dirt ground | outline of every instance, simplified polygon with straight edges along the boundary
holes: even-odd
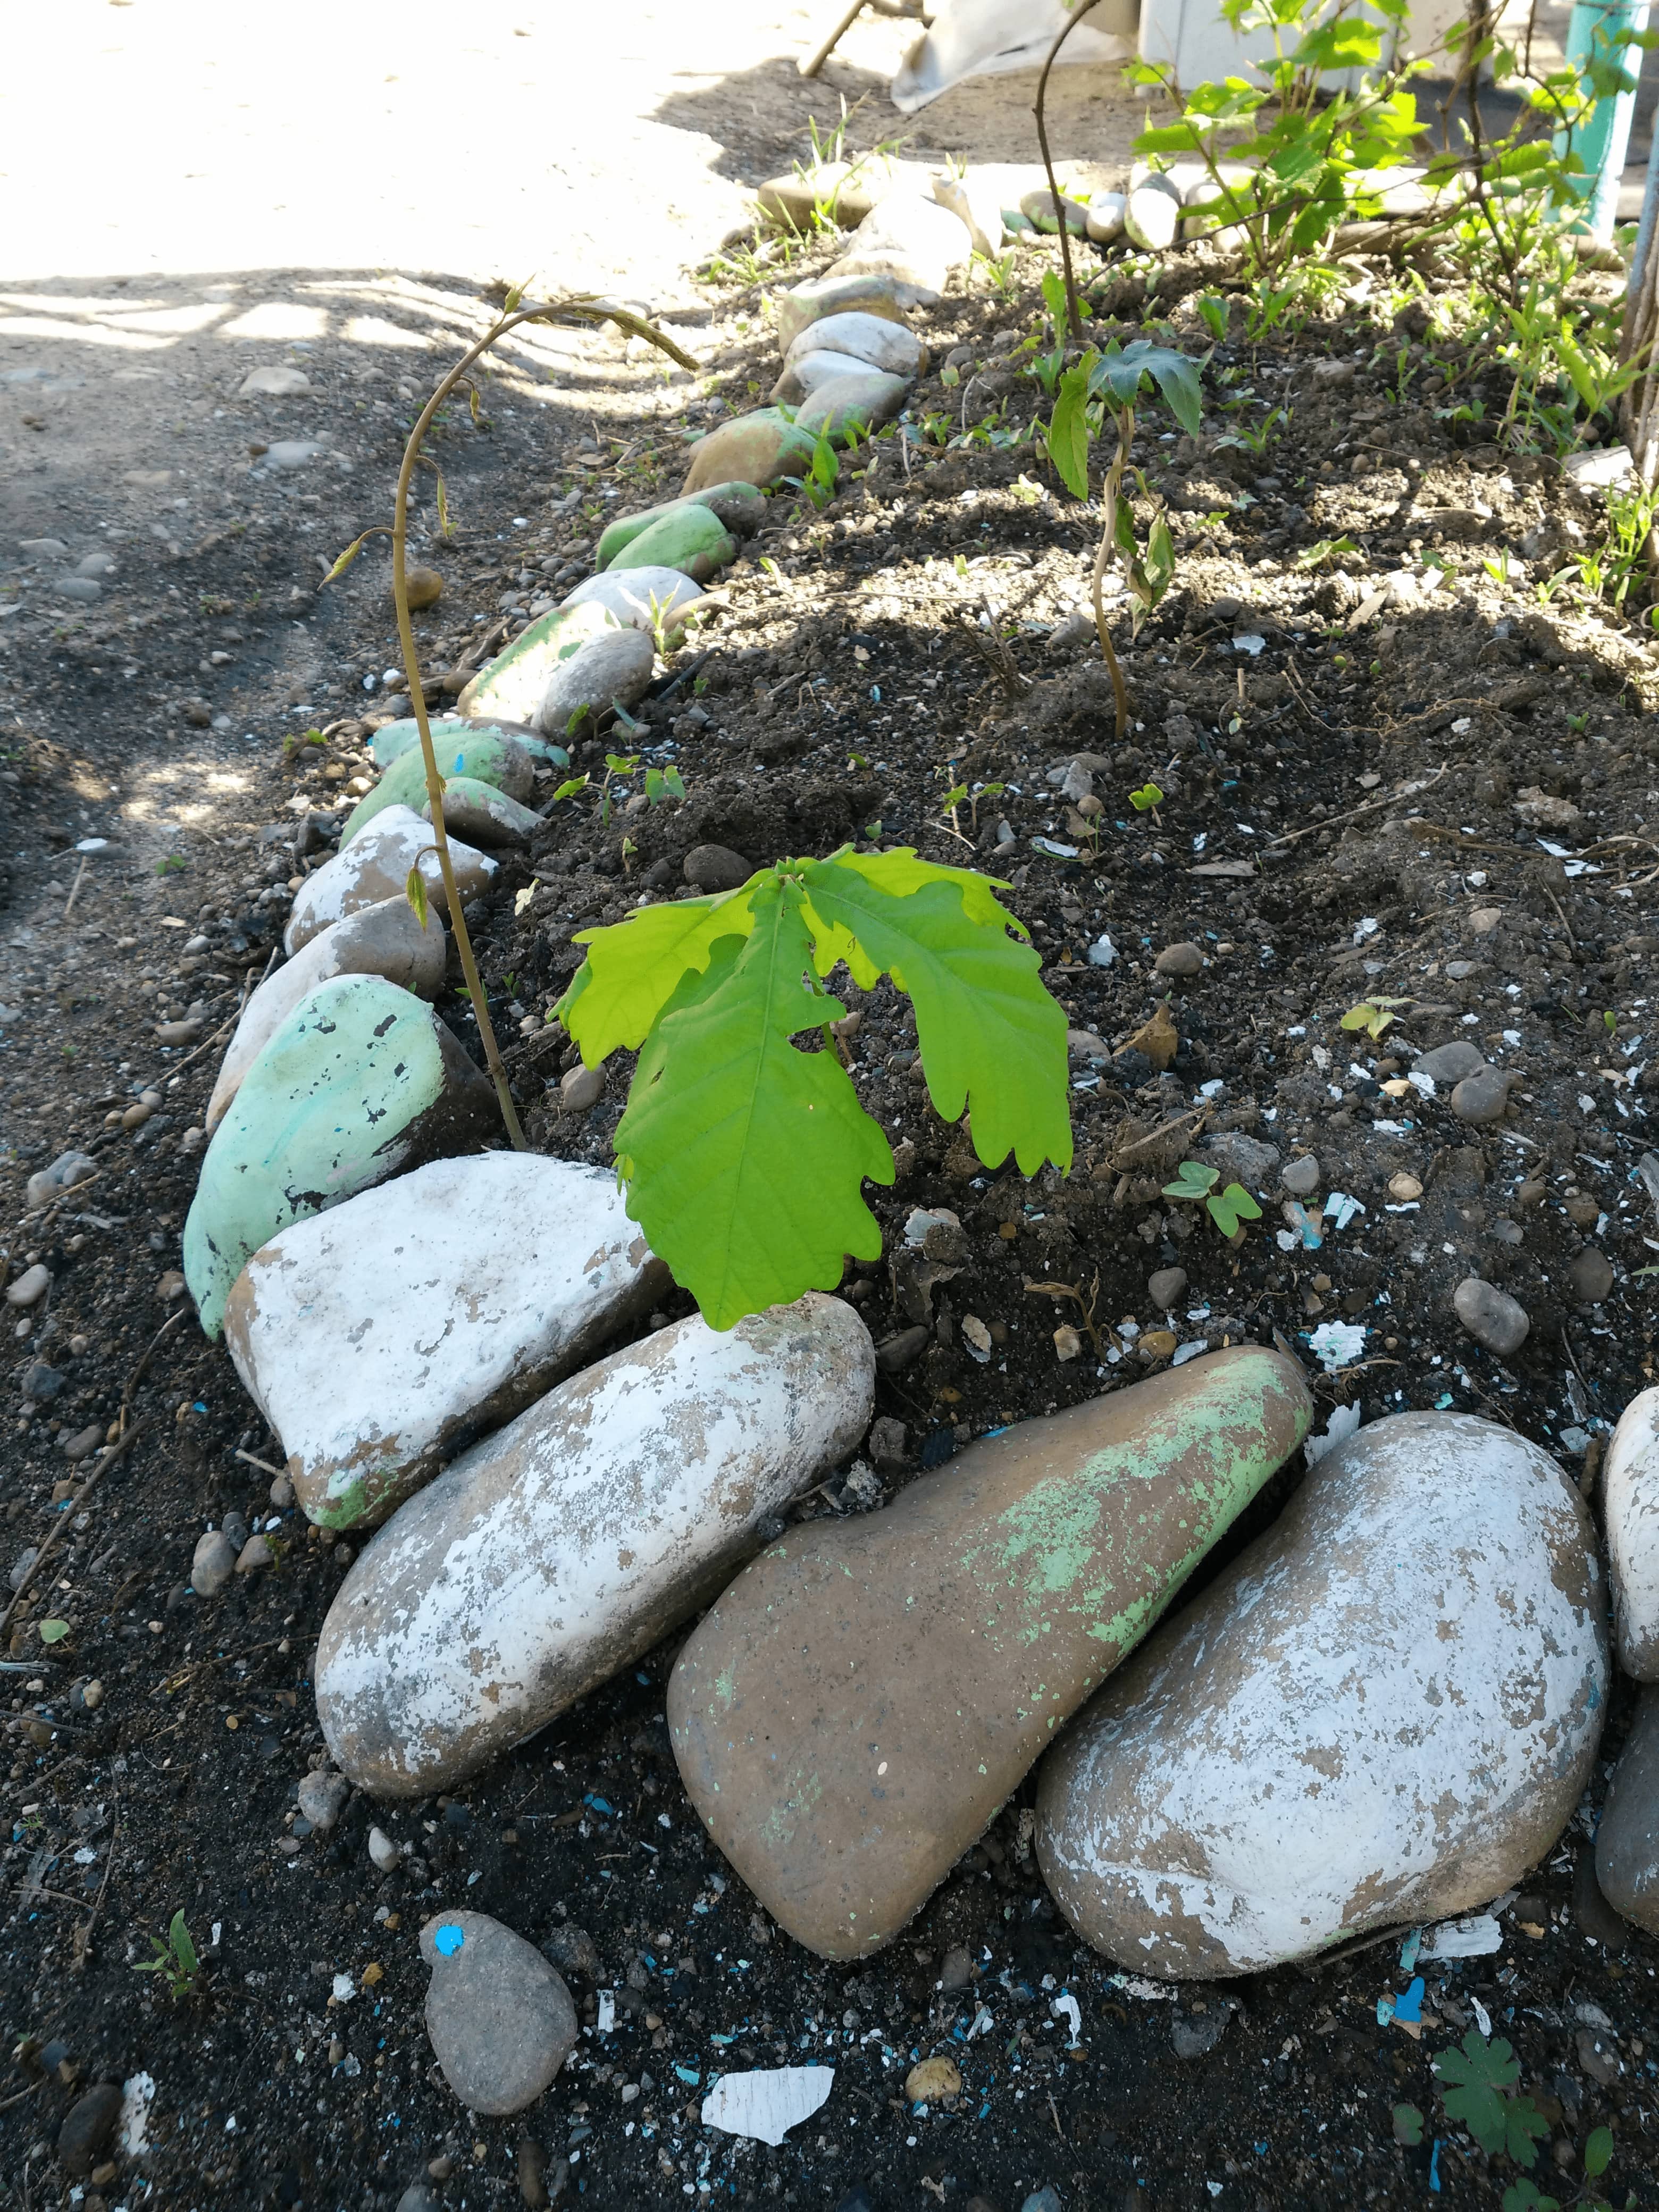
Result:
[[[1429,2066],[1485,2007],[1552,2126],[1539,2179],[1604,2121],[1614,2127],[1613,2201],[1652,2204],[1656,1954],[1595,1893],[1588,1837],[1630,1704],[1620,1683],[1595,1783],[1568,1836],[1504,1915],[1502,1953],[1431,1970],[1423,2039],[1377,2025],[1377,1999],[1405,1984],[1387,1948],[1306,1968],[1147,1996],[1076,1945],[1043,1893],[1020,1816],[1029,1784],[897,1944],[850,1975],[808,1957],[769,1923],[702,1838],[681,1791],[661,1719],[674,1644],[453,1798],[390,1811],[358,1797],[331,1836],[295,1833],[295,1784],[319,1754],[309,1655],[352,1551],[272,1514],[280,1447],[195,1326],[177,1275],[217,1048],[272,954],[290,891],[326,850],[396,658],[383,555],[319,583],[332,556],[386,507],[413,404],[480,313],[520,237],[463,252],[440,138],[378,173],[387,247],[337,260],[318,164],[295,163],[297,207],[280,264],[250,198],[245,250],[154,264],[190,228],[136,180],[106,262],[49,205],[33,258],[0,290],[0,1218],[9,1273],[44,1261],[48,1299],[9,1312],[0,1513],[7,1569],[54,1530],[52,1568],[12,1618],[2,1842],[0,2205],[391,2207],[416,2176],[447,2205],[1496,2206],[1516,2175],[1446,2124]],[[903,1009],[883,989],[860,999],[855,1079],[906,1170],[875,1202],[888,1259],[849,1276],[846,1293],[892,1346],[877,1412],[902,1424],[902,1462],[879,1470],[886,1493],[963,1443],[1169,1362],[1177,1341],[1285,1341],[1309,1363],[1322,1409],[1447,1406],[1513,1423],[1593,1486],[1598,1425],[1653,1377],[1651,1278],[1659,1228],[1637,1170],[1658,1079],[1651,1037],[1659,785],[1651,634],[1520,581],[1547,574],[1601,526],[1566,477],[1437,415],[1435,379],[1468,366],[1377,326],[1383,267],[1362,263],[1337,314],[1250,343],[1236,303],[1190,442],[1146,410],[1136,453],[1174,526],[1177,579],[1126,654],[1134,726],[1115,737],[1105,672],[1087,638],[1050,640],[1081,599],[1092,520],[1023,438],[1042,394],[1012,349],[1040,326],[1041,247],[927,319],[935,368],[912,406],[914,449],[886,441],[821,514],[779,501],[720,610],[675,660],[629,746],[688,790],[601,821],[590,799],[568,802],[474,919],[494,1015],[534,1143],[603,1160],[629,1071],[615,1063],[605,1097],[580,1118],[556,1112],[561,1040],[536,1021],[569,976],[583,926],[669,888],[698,843],[719,842],[758,864],[850,839],[914,845],[1011,878],[1080,1044],[1073,1066],[1077,1162],[1069,1178],[987,1174],[927,1106]],[[585,571],[597,523],[677,486],[684,432],[770,381],[762,289],[687,274],[735,221],[738,190],[800,152],[805,112],[832,113],[793,74],[799,19],[611,18],[617,64],[651,46],[656,88],[615,136],[642,158],[668,133],[702,180],[643,296],[698,352],[706,373],[667,375],[617,338],[546,332],[510,355],[476,428],[461,410],[436,447],[454,533],[440,543],[428,489],[418,548],[447,588],[420,628],[431,672],[490,648]],[[563,1961],[588,2033],[527,2115],[476,2123],[433,2065],[422,2024],[421,1923],[441,1902],[495,1913]],[[1272,1205],[1237,1250],[1160,1194],[1168,1169],[1206,1139],[1231,1140],[1248,1181],[1270,1145],[1362,1207],[1319,1249]],[[780,2148],[735,2142],[698,2122],[712,2071],[815,2057],[837,2069],[821,2115]],[[1515,1073],[1504,1119],[1471,1128],[1436,1098],[1384,1091],[1416,1050],[1467,1037]],[[197,1536],[229,1512],[278,1523],[274,1568],[206,1604],[187,1592]],[[1532,1331],[1501,1364],[1459,1331],[1454,1286],[1478,1271],[1522,1302]],[[960,1214],[969,1255],[954,1279],[921,1285],[899,1257],[908,1214],[945,1205]],[[76,2173],[57,2155],[58,2130],[88,2086],[131,2084],[127,2121]],[[637,276],[582,199],[562,204],[574,282]],[[162,12],[132,65],[197,93],[210,59]],[[204,1959],[190,1994],[135,1971],[181,1909]],[[1104,105],[1073,75],[1076,137],[1056,149],[1106,159],[1123,143],[1121,97]],[[73,1145],[94,1154],[97,1179],[25,1219],[25,1178]],[[949,2050],[966,2084],[954,2105],[913,2112],[901,2084],[914,2056]],[[303,128],[340,136],[371,80],[350,48]],[[470,34],[501,83],[516,25],[556,38],[555,18],[487,12]],[[828,81],[857,96],[905,27],[868,26]],[[412,175],[435,167],[451,258],[418,252]],[[321,19],[291,16],[266,96],[280,106]],[[1325,1376],[1308,1342],[1324,1321],[1365,1332],[1361,1359]],[[1084,755],[1105,805],[1097,834],[1048,772]],[[1167,997],[1179,1048],[1161,1071],[1131,1040]],[[1340,1018],[1364,997],[1400,997],[1395,1027],[1374,1042]],[[238,397],[251,366],[302,368],[298,398]],[[1212,343],[1178,275],[1161,289],[1178,342]],[[546,184],[505,155],[505,236]],[[391,1876],[366,1851],[371,1820],[416,1847]],[[1153,1309],[1152,1270],[1178,1263],[1189,1286],[1176,1312]],[[88,1433],[131,1443],[89,1493]],[[1152,972],[1156,954],[1195,945],[1202,970],[1184,982]],[[1261,1527],[1303,1470],[1288,1468],[1221,1556]],[[801,1502],[800,1517],[864,1510],[839,1484]],[[96,598],[64,599],[60,580],[94,553]],[[1612,1286],[1581,1297],[1585,1248],[1606,1255]],[[1107,296],[1099,329],[1144,304],[1133,282]],[[923,113],[933,143],[955,140],[946,102]],[[972,1358],[962,1322],[981,1319],[994,1357]],[[196,1041],[163,1045],[156,1024],[199,1024]],[[1128,794],[1154,780],[1164,795],[1138,812]]]

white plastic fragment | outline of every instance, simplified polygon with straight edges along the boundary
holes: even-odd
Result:
[[[1488,1911],[1439,1923],[1425,1932],[1419,1954],[1420,1960],[1448,1960],[1489,1955],[1502,1948],[1503,1933],[1498,1920]]]
[[[1064,1991],[1052,2000],[1051,2011],[1054,2017],[1068,2021],[1070,2027],[1069,2046],[1075,2048],[1080,2041],[1081,2014],[1078,1998],[1069,1991]]]
[[[600,1990],[598,1993],[598,2008],[597,2028],[600,2034],[611,2033],[615,2026],[615,1995],[612,1990]]]
[[[702,2102],[702,2124],[776,2147],[783,2142],[788,2130],[813,2116],[828,2100],[835,2082],[834,2067],[793,2066],[724,2075]]]
[[[1316,1464],[1357,1431],[1361,1422],[1361,1407],[1356,1403],[1352,1405],[1339,1405],[1334,1407],[1325,1431],[1320,1434],[1309,1436],[1303,1445],[1309,1465]]]
[[[149,2113],[156,2093],[156,2083],[151,2073],[141,2071],[126,2079],[123,2085],[123,2100],[118,2123],[121,2148],[127,2157],[136,2156],[145,2151]]]
[[[1117,957],[1116,950],[1109,934],[1104,933],[1088,948],[1087,957],[1089,963],[1102,968],[1109,968]]]
[[[1346,1322],[1324,1322],[1313,1332],[1310,1340],[1310,1348],[1329,1373],[1349,1364],[1364,1352],[1366,1333],[1363,1326]]]

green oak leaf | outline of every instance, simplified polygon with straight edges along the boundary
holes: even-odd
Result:
[[[1073,1157],[1066,1089],[1066,1020],[1040,981],[1041,956],[1006,936],[1007,918],[982,878],[969,891],[959,872],[929,869],[923,886],[896,896],[888,885],[913,880],[914,855],[857,856],[855,865],[811,862],[800,871],[822,972],[845,957],[857,981],[884,972],[912,999],[928,1094],[942,1119],[953,1122],[969,1109],[975,1152],[986,1167],[999,1167],[1012,1150],[1022,1172],[1030,1176],[1048,1159],[1066,1172]],[[864,957],[860,964],[844,950],[849,938]]]
[[[580,933],[574,941],[587,947],[586,960],[554,1012],[580,1048],[586,1065],[597,1067],[618,1046],[635,1048],[642,1044],[688,970],[706,969],[713,945],[722,938],[745,936],[754,925],[749,899],[757,878],[736,891],[644,908],[620,924]]]
[[[847,1254],[867,1260],[880,1256],[880,1230],[860,1194],[862,1178],[890,1184],[896,1174],[888,1140],[863,1109],[834,1051],[801,1052],[791,1039],[842,1015],[842,1003],[808,985],[811,945],[799,886],[764,877],[750,887],[747,937],[726,932],[703,939],[706,969],[682,960],[676,989],[641,1054],[615,1142],[619,1168],[629,1186],[628,1209],[680,1284],[691,1290],[708,1325],[724,1331],[751,1311],[840,1284]]]

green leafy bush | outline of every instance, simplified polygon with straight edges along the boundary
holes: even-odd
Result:
[[[895,1172],[888,1139],[860,1104],[829,1032],[847,1010],[822,981],[842,962],[862,989],[885,975],[913,1001],[923,1068],[933,1108],[948,1122],[969,1112],[975,1153],[990,1169],[1012,1154],[1024,1174],[1071,1163],[1065,1014],[1039,981],[1040,960],[1024,927],[998,903],[992,878],[920,860],[908,848],[864,854],[846,848],[824,860],[784,860],[731,893],[646,907],[620,924],[581,933],[587,957],[556,1012],[591,1067],[621,1047],[640,1054],[614,1146],[630,1214],[714,1328],[725,1330],[750,1312],[840,1283],[846,1257],[878,1258],[881,1232],[860,1192],[863,1180],[891,1184]],[[821,1048],[805,1051],[793,1040],[816,1030]]]

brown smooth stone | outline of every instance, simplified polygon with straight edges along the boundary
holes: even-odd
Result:
[[[710,1835],[773,1917],[806,1947],[829,1958],[861,1958],[892,1940],[985,1827],[1061,1726],[1149,1630],[1216,1540],[1308,1432],[1312,1408],[1300,1368],[1278,1353],[1250,1346],[1221,1353],[975,1443],[884,1510],[845,1522],[795,1528],[740,1574],[688,1641],[668,1685],[670,1734],[685,1786]]]

